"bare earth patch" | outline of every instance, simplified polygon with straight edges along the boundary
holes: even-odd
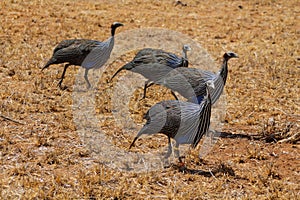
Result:
[[[299,2],[295,0],[287,1],[260,0],[248,1],[197,1],[185,0],[180,3],[173,1],[145,0],[105,1],[37,0],[29,1],[5,0],[0,2],[0,125],[0,199],[106,199],[289,199],[298,199],[300,195],[300,162],[299,158],[300,100]],[[78,67],[69,67],[63,84],[69,87],[62,91],[56,86],[63,69],[62,65],[54,65],[41,73],[41,68],[50,57],[54,47],[61,39],[82,38],[105,40],[110,35],[110,24],[115,21],[119,21],[125,24],[118,32],[139,28],[155,27],[173,30],[187,35],[200,43],[219,64],[224,51],[233,51],[239,54],[240,58],[229,62],[229,75],[225,89],[227,97],[227,108],[222,133],[213,149],[200,160],[198,156],[198,148],[185,155],[186,169],[175,166],[157,171],[139,173],[115,170],[108,167],[103,161],[93,157],[91,151],[81,140],[74,122],[72,92]],[[108,82],[113,73],[132,58],[133,53],[128,53],[109,65],[98,83],[94,83],[93,90],[97,91],[96,102],[96,112],[100,117],[111,114],[111,90],[115,82]],[[170,91],[158,86],[149,89],[148,96],[145,100],[139,101],[142,90],[136,91],[130,103],[130,110],[135,121],[142,124],[142,116],[151,105],[163,99],[172,99]],[[116,126],[114,120],[107,117],[99,123],[112,139],[114,145],[127,150],[133,135],[124,135],[120,127]],[[163,143],[167,143],[166,137],[144,137],[132,151],[154,150]]]

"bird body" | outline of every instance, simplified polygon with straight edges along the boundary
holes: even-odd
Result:
[[[151,107],[147,112],[144,117],[147,121],[146,123],[138,133],[129,147],[131,148],[139,137],[144,134],[153,134],[160,133],[164,134],[168,136],[169,146],[168,152],[165,158],[169,157],[172,151],[172,147],[170,142],[170,138],[173,138],[176,142],[177,150],[180,144],[191,144],[192,148],[196,147],[203,136],[209,130],[211,111],[211,101],[209,91],[207,85],[207,93],[204,97],[203,101],[199,104],[195,104],[190,102],[186,102],[174,100],[169,100],[160,102]],[[205,85],[210,84],[210,87],[214,87],[213,82],[211,81]],[[179,151],[176,150],[177,157],[179,158]]]
[[[148,83],[152,82],[156,83],[159,80],[163,78],[172,70],[181,67],[188,67],[187,51],[192,49],[187,45],[183,45],[183,57],[179,57],[175,54],[158,49],[146,48],[139,51],[136,55],[132,61],[126,64],[122,67],[112,76],[111,81],[121,70],[129,70],[136,73],[143,75],[149,81],[146,81],[144,91],[144,96],[145,98],[146,88],[153,84]]]
[[[97,40],[77,39],[73,39],[69,40],[65,40],[59,43],[56,47],[53,52],[53,56],[52,57],[43,68],[44,69],[49,67],[50,65],[63,63],[67,60],[70,65],[79,65],[85,68],[90,68],[89,66],[83,65],[82,64],[84,60],[87,56],[94,48],[102,46],[102,42],[96,41]]]
[[[180,67],[188,67],[187,51],[189,51],[192,49],[187,45],[183,45],[182,53],[182,57],[179,57],[175,54],[159,49],[145,48],[138,52],[133,60],[129,64],[134,68],[144,64],[153,64],[157,63],[168,66],[174,69]]]
[[[239,56],[232,52],[228,52],[223,55],[223,62],[220,71],[216,74],[212,72],[200,69],[190,68],[178,68],[171,71],[161,79],[157,81],[157,83],[165,86],[173,91],[176,91],[184,97],[188,99],[188,101],[195,103],[199,103],[202,101],[203,97],[206,92],[205,82],[210,81],[214,81],[215,89],[210,88],[212,103],[213,104],[218,100],[223,91],[224,87],[226,83],[228,72],[228,60],[231,58],[236,58]]]
[[[92,69],[96,69],[102,67],[106,63],[109,58],[114,45],[114,36],[116,28],[124,25],[118,22],[114,22],[111,27],[112,36],[105,41],[101,42],[96,40],[82,39],[78,39],[64,40],[59,43],[55,48],[52,56],[42,69],[43,70],[47,68],[51,65],[54,64],[67,63],[64,68],[64,70],[59,84],[60,88],[67,68],[71,65],[80,66],[86,69],[84,77],[89,87],[91,87],[87,76],[88,70]]]

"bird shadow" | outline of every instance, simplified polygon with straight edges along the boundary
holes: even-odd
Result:
[[[183,165],[176,165],[174,164],[171,166],[172,168],[177,170],[182,173],[187,174],[198,175],[206,177],[213,177],[215,178],[219,176],[223,176],[225,174],[230,176],[237,177],[237,176],[232,168],[232,167],[226,165],[222,163],[215,168],[211,170],[205,171],[206,170],[192,169],[187,167]]]
[[[235,134],[228,132],[216,132],[218,133],[213,133],[214,138],[215,137],[226,138],[234,139],[238,138],[242,138],[250,140],[260,140],[265,138],[264,136],[260,135],[253,135],[239,134]]]

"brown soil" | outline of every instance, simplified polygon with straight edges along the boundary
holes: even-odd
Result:
[[[0,198],[5,199],[86,199],[219,199],[298,199],[300,195],[300,166],[299,155],[300,109],[299,18],[300,6],[298,0],[284,1],[280,0],[252,1],[222,1],[218,0],[204,1],[182,1],[185,5],[176,5],[175,1],[141,0],[109,1],[34,0],[30,1],[5,0],[0,2],[0,79],[0,113]],[[83,144],[74,120],[72,93],[78,67],[69,67],[63,84],[69,86],[65,91],[56,87],[63,69],[62,65],[54,65],[41,73],[41,68],[50,57],[55,46],[61,40],[73,38],[84,38],[104,40],[109,36],[110,24],[115,21],[123,22],[125,26],[117,30],[118,33],[138,28],[157,27],[177,31],[190,37],[201,45],[220,64],[223,52],[229,50],[239,53],[240,59],[231,60],[228,80],[226,85],[227,107],[223,132],[211,151],[200,160],[198,156],[198,148],[186,154],[184,170],[175,163],[173,167],[140,173],[113,169],[92,154],[93,148]],[[96,114],[103,119],[99,125],[110,135],[114,145],[126,150],[134,135],[127,135],[110,117],[112,111],[111,104],[111,89],[116,85],[107,81],[117,69],[132,58],[133,54],[129,52],[108,66],[100,81],[93,85],[92,91],[96,91]],[[137,90],[132,100],[130,110],[135,121],[142,124],[142,116],[149,107],[160,100],[172,98],[169,91],[161,87],[156,86],[149,89],[149,95],[145,100],[139,101],[138,97],[143,90]],[[133,150],[135,152],[153,150],[162,145],[157,140],[167,142],[166,137],[142,137]],[[91,91],[83,91],[82,94],[90,95]],[[80,86],[85,87],[83,79]]]

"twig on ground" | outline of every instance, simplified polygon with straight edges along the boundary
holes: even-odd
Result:
[[[293,142],[291,143],[296,142],[300,140],[300,132],[299,132],[297,133],[296,133],[293,135],[287,138],[280,140],[279,143],[282,143],[291,142]]]
[[[8,117],[1,114],[0,113],[0,117],[6,120],[11,121],[15,123],[17,123],[23,125],[24,125],[24,123],[16,120]]]

